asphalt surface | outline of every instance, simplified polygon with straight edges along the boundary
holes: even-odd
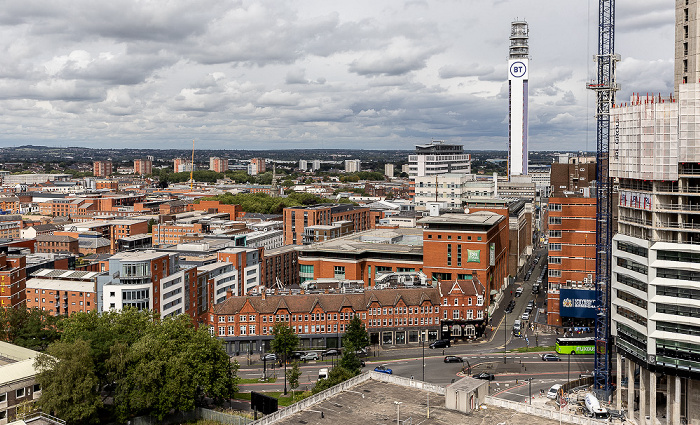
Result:
[[[522,337],[517,337],[512,334],[513,321],[520,318],[529,300],[534,300],[537,308],[531,315],[533,321],[546,324],[546,316],[538,309],[544,307],[546,294],[544,288],[536,296],[531,293],[532,285],[537,279],[546,263],[546,250],[542,248],[534,252],[542,257],[534,269],[529,280],[525,282],[517,280],[505,293],[492,317],[487,333],[480,341],[457,343],[444,350],[418,346],[400,347],[371,347],[365,371],[383,364],[398,375],[441,385],[448,385],[468,373],[474,374],[484,372],[495,374],[495,379],[489,383],[492,395],[514,401],[524,402],[529,400],[530,394],[539,397],[540,390],[547,391],[553,384],[566,382],[567,378],[577,379],[580,373],[590,373],[593,367],[593,356],[581,355],[571,356],[570,361],[565,355],[560,362],[545,362],[540,359],[543,352],[514,353],[510,350],[530,346],[553,346],[558,335],[537,333],[525,328]],[[331,360],[301,364],[302,373],[299,390],[311,389],[317,380],[319,369],[331,367]],[[238,384],[241,391],[282,391],[284,387],[283,368],[268,369],[266,375],[278,377],[275,383]],[[238,375],[242,378],[260,378],[264,375],[262,362],[256,360],[247,366],[248,359],[238,359],[242,365]],[[465,363],[444,363],[445,355],[456,355],[464,358]],[[512,298],[516,303],[513,313],[505,314],[504,309]],[[515,296],[517,286],[523,286],[523,294],[519,298]],[[525,380],[533,378],[531,385]],[[244,401],[240,407],[246,407]]]

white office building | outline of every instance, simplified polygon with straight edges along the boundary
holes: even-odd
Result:
[[[449,173],[454,173],[471,174],[471,158],[469,154],[465,154],[462,145],[457,145],[445,144],[444,141],[434,141],[429,144],[421,145],[417,144],[415,154],[409,155],[409,175],[412,179],[425,176]]]

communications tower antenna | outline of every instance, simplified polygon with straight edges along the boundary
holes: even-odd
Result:
[[[597,183],[596,191],[597,203],[596,226],[596,275],[595,280],[596,304],[594,370],[594,391],[604,399],[608,398],[611,388],[611,336],[610,325],[612,230],[612,184],[609,173],[610,110],[615,100],[615,92],[620,89],[615,80],[616,63],[620,58],[614,52],[615,20],[615,0],[599,0],[598,41],[598,52],[595,58],[597,65],[597,81],[588,84],[587,87],[595,91],[597,98],[596,118],[597,122],[597,169],[596,173]]]
[[[192,192],[193,188],[193,181],[194,161],[194,153],[195,145],[195,141],[193,138],[192,149],[191,165],[190,180],[190,192]]]

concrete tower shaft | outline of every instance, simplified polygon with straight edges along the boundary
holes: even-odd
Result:
[[[528,150],[527,146],[528,130],[528,92],[529,64],[528,60],[529,50],[528,42],[529,38],[529,27],[526,21],[517,20],[511,23],[511,28],[508,65],[509,95],[509,176],[528,174]]]

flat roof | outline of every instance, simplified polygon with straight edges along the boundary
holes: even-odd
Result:
[[[353,253],[369,252],[398,253],[409,253],[422,254],[423,250],[423,229],[417,228],[400,228],[396,229],[377,229],[356,233],[322,242],[316,243],[299,248],[300,252],[306,252],[310,253],[315,251]]]
[[[54,278],[76,280],[92,281],[97,276],[101,274],[101,272],[82,271],[70,270],[50,269],[41,269],[31,274],[32,277]]]
[[[479,409],[467,414],[457,411],[445,409],[445,396],[419,389],[381,382],[372,379],[361,383],[324,400],[294,414],[273,422],[276,425],[317,425],[340,424],[346,425],[387,424],[395,423],[398,409],[400,420],[412,419],[412,423],[425,425],[484,424],[506,423],[510,425],[530,425],[534,423],[541,425],[557,425],[559,420],[551,420],[504,408],[487,405],[485,409]],[[430,403],[430,417],[426,418],[426,404],[429,396]],[[396,401],[401,403],[397,409]]]
[[[27,289],[43,289],[67,291],[82,292],[95,292],[95,284],[92,282],[69,280],[47,279],[32,278],[27,281],[26,286]]]
[[[497,224],[505,218],[502,215],[488,211],[478,211],[467,214],[459,214],[449,213],[438,216],[433,216],[425,217],[417,221],[420,224],[472,224],[490,226]]]

